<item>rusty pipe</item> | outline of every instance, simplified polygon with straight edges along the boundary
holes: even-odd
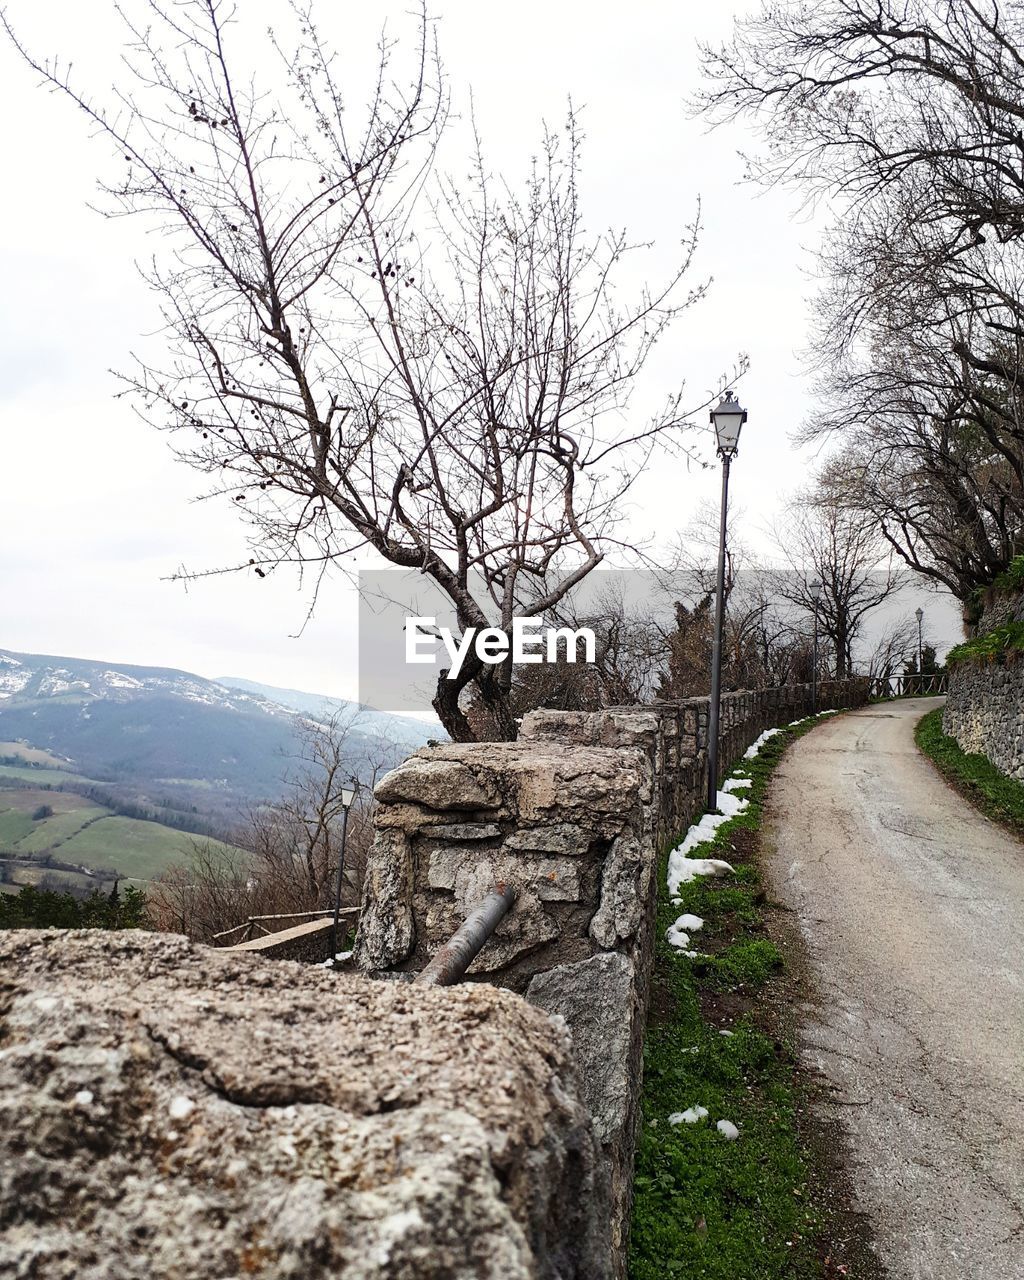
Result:
[[[445,986],[456,984],[462,979],[471,963],[493,934],[516,900],[516,890],[510,886],[499,883],[470,913],[456,932],[438,951],[433,958],[414,980],[417,984]]]

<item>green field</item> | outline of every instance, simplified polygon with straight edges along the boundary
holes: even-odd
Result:
[[[95,783],[94,779],[87,778],[81,775],[54,768],[35,768],[28,766],[0,765],[0,777],[8,777],[39,785],[58,785],[64,782]]]
[[[32,829],[29,834],[18,840],[15,847],[19,853],[38,853],[52,850],[59,858],[69,846],[71,838],[87,824],[110,815],[110,810],[83,802],[83,807],[68,812],[56,813],[51,817],[31,824]]]
[[[143,883],[172,866],[187,862],[196,836],[154,822],[118,816],[71,792],[55,792],[37,789],[0,789],[0,860],[28,860],[47,853],[62,863],[118,872],[124,878]],[[48,869],[40,863],[39,867],[21,865],[11,872],[16,883],[35,883]],[[31,814],[44,804],[55,810],[51,816],[34,821]],[[38,781],[39,770],[25,770],[33,774]],[[73,874],[57,871],[62,877]]]
[[[136,879],[150,879],[174,864],[185,862],[197,837],[156,823],[111,815],[92,823],[61,845],[57,853],[61,860],[96,868],[114,868]]]

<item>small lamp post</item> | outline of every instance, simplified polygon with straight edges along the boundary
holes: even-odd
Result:
[[[338,862],[333,923],[330,939],[330,955],[333,963],[338,947],[338,934],[344,867],[344,860],[349,810],[354,801],[358,785],[357,780],[351,779],[352,785],[341,787],[342,815],[342,824]]]
[[[923,619],[924,613],[923,608],[918,607],[915,613],[918,626],[918,668],[919,686],[918,693],[923,692]]]
[[[814,578],[808,586],[808,592],[812,602],[813,620],[812,690],[812,713],[816,713],[818,708],[819,629],[818,613],[819,603],[822,591],[822,581],[818,578]]]
[[[716,432],[717,452],[723,464],[715,624],[713,643],[709,720],[707,808],[711,811],[717,807],[720,707],[721,695],[721,668],[724,613],[725,565],[727,524],[728,487],[731,461],[737,454],[741,429],[747,418],[747,413],[739,404],[732,392],[726,392],[709,416]]]

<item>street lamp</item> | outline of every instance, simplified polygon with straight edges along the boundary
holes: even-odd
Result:
[[[712,811],[717,808],[722,642],[723,635],[728,486],[731,461],[737,452],[741,429],[747,418],[747,413],[739,404],[732,392],[725,392],[710,416],[716,434],[717,452],[723,463],[715,625],[713,645],[709,722],[707,808]]]
[[[334,913],[333,926],[330,937],[330,954],[333,964],[338,948],[338,934],[344,867],[344,860],[349,810],[354,800],[358,786],[357,780],[353,778],[350,786],[341,786],[342,824],[338,862]]]
[[[923,608],[918,607],[915,613],[918,625],[918,661],[919,693],[923,691],[923,619],[924,613]]]
[[[808,586],[808,592],[812,602],[813,618],[813,648],[812,671],[812,712],[817,713],[818,689],[819,637],[818,608],[822,590],[822,581],[815,577]]]

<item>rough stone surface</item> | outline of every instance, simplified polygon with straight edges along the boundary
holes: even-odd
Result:
[[[537,711],[525,717],[519,742],[446,745],[422,749],[377,785],[377,827],[356,961],[366,971],[418,972],[496,882],[512,884],[518,900],[474,961],[468,973],[550,1004],[572,1025],[587,1095],[601,1129],[614,1195],[612,1205],[613,1259],[617,1276],[623,1276],[631,1170],[653,942],[657,849],[702,811],[707,788],[708,700],[584,713]],[[726,694],[722,701],[720,756],[723,773],[765,728],[789,722],[812,711],[810,686]],[[866,681],[823,682],[818,707],[858,706],[866,700]],[[393,855],[402,863],[390,877],[384,868]],[[382,901],[376,886],[388,888]]]
[[[1019,655],[1003,663],[970,660],[954,664],[950,675],[948,696],[943,714],[943,730],[955,739],[964,751],[984,754],[1001,772],[1024,781],[1024,655]]]
[[[601,947],[610,948],[636,934],[645,915],[650,898],[654,867],[649,845],[645,847],[630,832],[625,832],[616,839],[604,864],[599,907],[590,924],[589,934]]]
[[[416,754],[383,778],[374,792],[380,802],[402,801],[422,805],[437,810],[471,811],[497,808],[501,800],[493,787],[482,781],[469,769],[463,766],[452,767],[443,757],[424,759]]]
[[[399,963],[409,955],[415,939],[415,927],[412,902],[413,882],[413,866],[409,837],[402,829],[389,828],[379,832],[368,856],[364,879],[364,892],[374,904],[374,910],[361,914],[358,943],[373,968],[384,969]]]
[[[246,1276],[288,1280],[605,1280],[611,1267],[604,1177],[568,1038],[557,1022],[510,994],[482,984],[439,990],[331,974],[310,967],[200,948],[174,936],[133,933],[18,931],[0,939],[0,1106],[0,1275],[51,1280],[222,1280]]]
[[[623,1237],[631,1206],[632,1151],[635,1135],[637,1092],[630,1083],[639,1078],[643,1039],[634,962],[621,953],[607,952],[572,965],[558,966],[532,978],[527,994],[528,1000],[551,1014],[562,1016],[569,1028],[584,1083],[584,1094],[608,1163],[613,1205],[612,1225],[615,1249],[625,1248]]]

